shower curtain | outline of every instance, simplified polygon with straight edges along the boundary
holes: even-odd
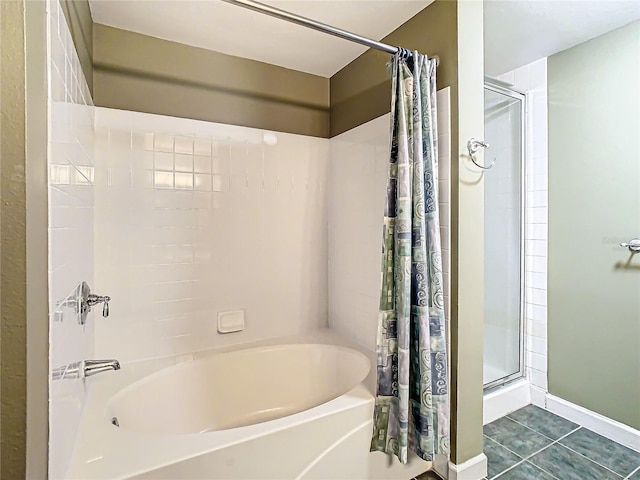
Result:
[[[428,462],[433,460],[435,454],[449,454],[449,438],[448,374],[438,204],[436,102],[436,61],[414,52],[411,57],[405,52],[393,56],[392,67],[391,142],[389,172],[383,230],[382,278],[377,339],[377,389],[371,450],[395,454],[402,463],[406,463],[409,449]]]

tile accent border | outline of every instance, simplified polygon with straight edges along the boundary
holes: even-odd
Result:
[[[434,466],[434,471],[439,475],[449,480],[481,480],[487,476],[487,466],[488,468],[487,458],[484,453],[478,455],[463,463],[458,465],[451,462],[445,463],[439,462],[437,457]]]
[[[640,452],[640,431],[590,410],[555,396],[547,394],[545,408],[549,411],[574,422],[607,438],[627,447]]]

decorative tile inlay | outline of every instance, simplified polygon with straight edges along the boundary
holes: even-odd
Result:
[[[488,478],[493,478],[500,473],[518,463],[523,459],[513,453],[489,438],[485,436],[484,439],[484,447],[483,449],[488,461]]]
[[[578,454],[560,445],[556,444],[544,450],[531,458],[530,462],[553,475],[559,479],[564,480],[617,480],[623,478],[614,473]]]
[[[640,466],[640,453],[623,446],[589,430],[582,428],[561,440],[560,443],[621,475],[626,476],[633,472],[636,468]]]
[[[554,480],[554,478],[528,462],[525,462],[499,476],[496,480]]]
[[[506,417],[504,417],[489,424],[484,427],[484,434],[520,456],[525,457],[530,455],[550,444],[552,440],[535,432],[528,428]]]
[[[579,425],[533,405],[530,405],[508,415],[508,417],[554,440],[558,439],[576,429]]]

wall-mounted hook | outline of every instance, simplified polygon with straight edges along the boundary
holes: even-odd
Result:
[[[487,149],[491,146],[486,142],[482,140],[478,140],[474,138],[470,138],[467,143],[467,147],[470,158],[473,163],[477,166],[482,169],[487,170],[493,167],[495,163],[495,158],[489,166],[484,166],[478,163],[473,155],[482,147]]]
[[[640,253],[640,239],[636,238],[637,239],[633,239],[628,242],[624,243],[620,243],[620,246],[626,248],[633,254]]]

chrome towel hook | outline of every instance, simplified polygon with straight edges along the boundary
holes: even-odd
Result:
[[[633,239],[628,242],[624,243],[620,243],[620,246],[624,248],[628,248],[629,251],[633,254],[640,253],[640,238],[635,238],[637,239]]]
[[[495,158],[489,166],[484,166],[479,164],[475,159],[474,154],[478,151],[480,147],[488,149],[490,146],[487,142],[473,138],[470,138],[467,143],[467,147],[471,161],[477,166],[482,169],[487,170],[493,167],[495,163]]]

